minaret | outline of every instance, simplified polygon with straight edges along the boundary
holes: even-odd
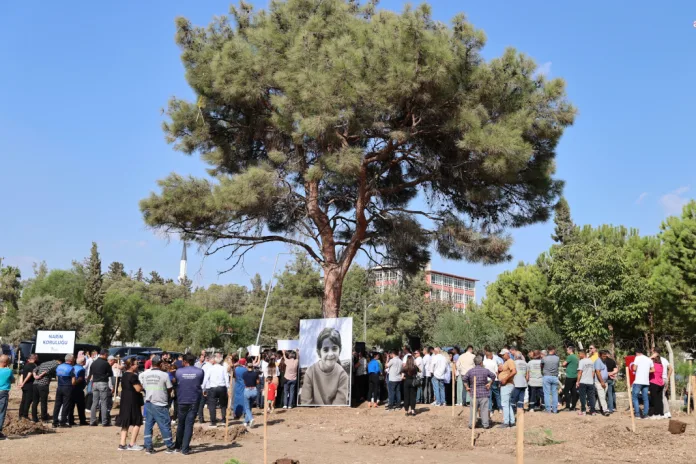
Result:
[[[183,282],[187,277],[187,253],[186,251],[187,247],[186,242],[183,242],[183,246],[180,264],[179,282]]]

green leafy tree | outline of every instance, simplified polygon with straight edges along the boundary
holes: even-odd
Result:
[[[672,328],[683,328],[686,333],[693,333],[696,328],[696,201],[691,201],[683,207],[682,216],[673,216],[668,218],[662,223],[659,237],[662,243],[660,251],[660,259],[654,274],[654,282],[664,304],[668,307],[674,308],[674,318],[676,323]]]
[[[18,309],[18,302],[21,295],[22,284],[21,283],[21,273],[18,268],[11,266],[3,267],[0,259],[0,310],[3,306],[7,310],[11,308],[15,310]]]
[[[106,291],[104,302],[104,313],[108,315],[109,326],[107,335],[110,340],[117,339],[123,342],[130,342],[137,341],[137,336],[138,316],[141,310],[145,307],[147,303],[139,294],[129,292],[117,287],[112,286]]]
[[[554,329],[543,322],[536,322],[526,327],[524,333],[522,347],[527,350],[540,350],[545,349],[549,346],[554,346],[562,354],[563,341],[559,333]]]
[[[192,304],[202,307],[208,310],[213,310],[218,309],[226,311],[230,316],[241,316],[245,311],[249,299],[247,289],[243,286],[234,284],[224,285],[212,284],[205,288],[197,288],[193,293],[191,297]]]
[[[140,202],[145,222],[151,227],[181,234],[185,240],[231,251],[238,260],[253,246],[274,241],[302,248],[324,270],[323,314],[338,317],[344,279],[358,251],[384,250],[403,269],[414,273],[428,261],[431,243],[442,257],[494,264],[509,259],[507,229],[547,220],[563,186],[554,176],[555,149],[564,129],[574,121],[575,109],[566,101],[563,81],[538,74],[534,61],[511,48],[488,62],[481,57],[485,36],[458,14],[450,27],[432,19],[429,5],[406,9],[400,14],[345,0],[289,0],[272,2],[267,12],[255,13],[246,2],[232,8],[233,24],[225,17],[216,19],[208,28],[194,27],[184,18],[177,19],[177,35],[187,79],[196,95],[196,103],[171,99],[164,131],[178,151],[201,155],[214,181],[173,174],[159,182],[160,190]],[[408,207],[420,190],[428,199],[423,210]]]
[[[138,268],[138,270],[135,275],[135,280],[138,282],[143,282],[144,280],[144,278],[142,268]]]
[[[503,329],[507,338],[522,343],[527,328],[532,324],[540,322],[547,324],[551,323],[552,307],[548,297],[547,278],[536,265],[525,265],[521,262],[515,270],[505,272],[498,276],[496,281],[486,287],[486,296],[482,302],[482,310],[498,325]]]
[[[627,265],[625,248],[603,243],[598,239],[582,242],[577,242],[554,249],[550,268],[549,291],[558,318],[562,320],[562,326],[568,336],[577,341],[608,342],[613,350],[617,333],[620,329],[640,323],[645,313],[644,308],[640,303],[640,281]]]
[[[84,266],[80,263],[73,263],[73,267],[69,270],[54,269],[49,271],[44,262],[35,269],[35,276],[27,281],[24,289],[22,293],[22,300],[27,301],[39,296],[52,296],[64,300],[70,305],[77,308],[82,308],[85,304],[85,299],[86,275],[84,270]]]
[[[483,312],[479,311],[469,311],[465,313],[450,311],[441,314],[437,321],[434,331],[433,341],[438,346],[466,346],[470,344],[477,350],[488,346],[495,350],[501,348],[506,342],[504,331]]]
[[[17,329],[10,334],[10,341],[15,342],[30,338],[35,335],[37,330],[75,330],[78,340],[88,334],[99,330],[99,326],[92,323],[89,312],[84,309],[77,309],[64,300],[50,296],[39,296],[30,300],[21,302],[19,312],[19,323]]]

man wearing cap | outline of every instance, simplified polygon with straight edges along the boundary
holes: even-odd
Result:
[[[501,385],[500,390],[501,400],[503,412],[503,423],[499,427],[503,428],[515,426],[515,419],[514,408],[512,402],[512,395],[514,388],[514,377],[517,373],[517,369],[515,364],[511,357],[508,349],[503,349],[500,353],[504,361],[502,365],[498,367],[499,371],[498,377]]]
[[[54,404],[53,421],[52,428],[63,427],[70,427],[67,421],[69,412],[72,408],[72,394],[74,386],[76,382],[75,373],[73,367],[74,355],[69,354],[65,356],[65,363],[59,365],[56,369],[57,389]]]
[[[97,407],[100,406],[101,416],[103,426],[109,426],[109,399],[112,393],[108,382],[113,375],[112,367],[107,360],[108,354],[108,350],[102,349],[97,359],[94,360],[90,368],[88,382],[92,381],[92,387],[93,399],[90,412],[90,426],[98,426],[97,415]]]
[[[163,440],[167,448],[166,453],[174,453],[174,444],[172,438],[168,402],[172,386],[169,376],[169,374],[160,370],[160,365],[162,361],[159,356],[153,356],[151,360],[152,361],[151,368],[140,375],[140,380],[145,392],[145,416],[146,422],[144,436],[144,446],[146,453],[150,454],[154,453],[152,436],[153,432],[154,424],[157,423],[159,429]]]

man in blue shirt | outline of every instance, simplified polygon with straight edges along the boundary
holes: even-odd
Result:
[[[193,431],[193,427],[198,408],[198,404],[202,402],[202,386],[204,379],[204,372],[201,368],[194,367],[196,360],[194,356],[190,354],[185,354],[183,361],[183,367],[176,370],[175,376],[176,380],[178,408],[178,417],[175,446],[175,451],[180,451],[184,456],[190,453],[189,447]]]
[[[85,410],[85,399],[84,390],[86,386],[85,378],[86,372],[84,365],[86,361],[84,357],[79,357],[73,369],[75,376],[75,385],[72,392],[72,401],[74,406],[70,408],[68,416],[68,422],[71,426],[75,425],[74,410],[77,406],[80,427],[89,425],[86,419]]]
[[[74,358],[72,354],[65,355],[65,363],[59,365],[56,369],[57,388],[53,416],[52,428],[63,427],[71,427],[68,423],[68,413],[72,410],[73,406],[72,396],[74,387],[76,383],[76,379],[73,366]]]

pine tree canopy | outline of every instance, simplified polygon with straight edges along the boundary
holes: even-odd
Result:
[[[480,56],[486,37],[459,14],[449,26],[431,19],[430,6],[408,7],[400,14],[345,0],[291,0],[271,2],[268,11],[255,12],[246,2],[231,8],[231,16],[217,18],[206,28],[192,26],[185,18],[177,19],[176,41],[181,48],[187,80],[197,96],[195,103],[173,98],[169,103],[164,132],[175,148],[189,155],[198,154],[209,166],[210,180],[173,174],[158,182],[161,190],[140,202],[148,226],[182,234],[184,239],[209,247],[209,254],[224,248],[239,259],[253,246],[275,240],[301,247],[324,269],[325,315],[338,315],[342,281],[358,251],[385,254],[408,271],[415,271],[427,262],[431,243],[443,257],[495,264],[509,258],[510,240],[505,230],[547,220],[562,190],[562,182],[554,178],[556,146],[565,128],[573,122],[575,110],[565,97],[564,81],[537,74],[535,61],[511,48],[488,62]]]

